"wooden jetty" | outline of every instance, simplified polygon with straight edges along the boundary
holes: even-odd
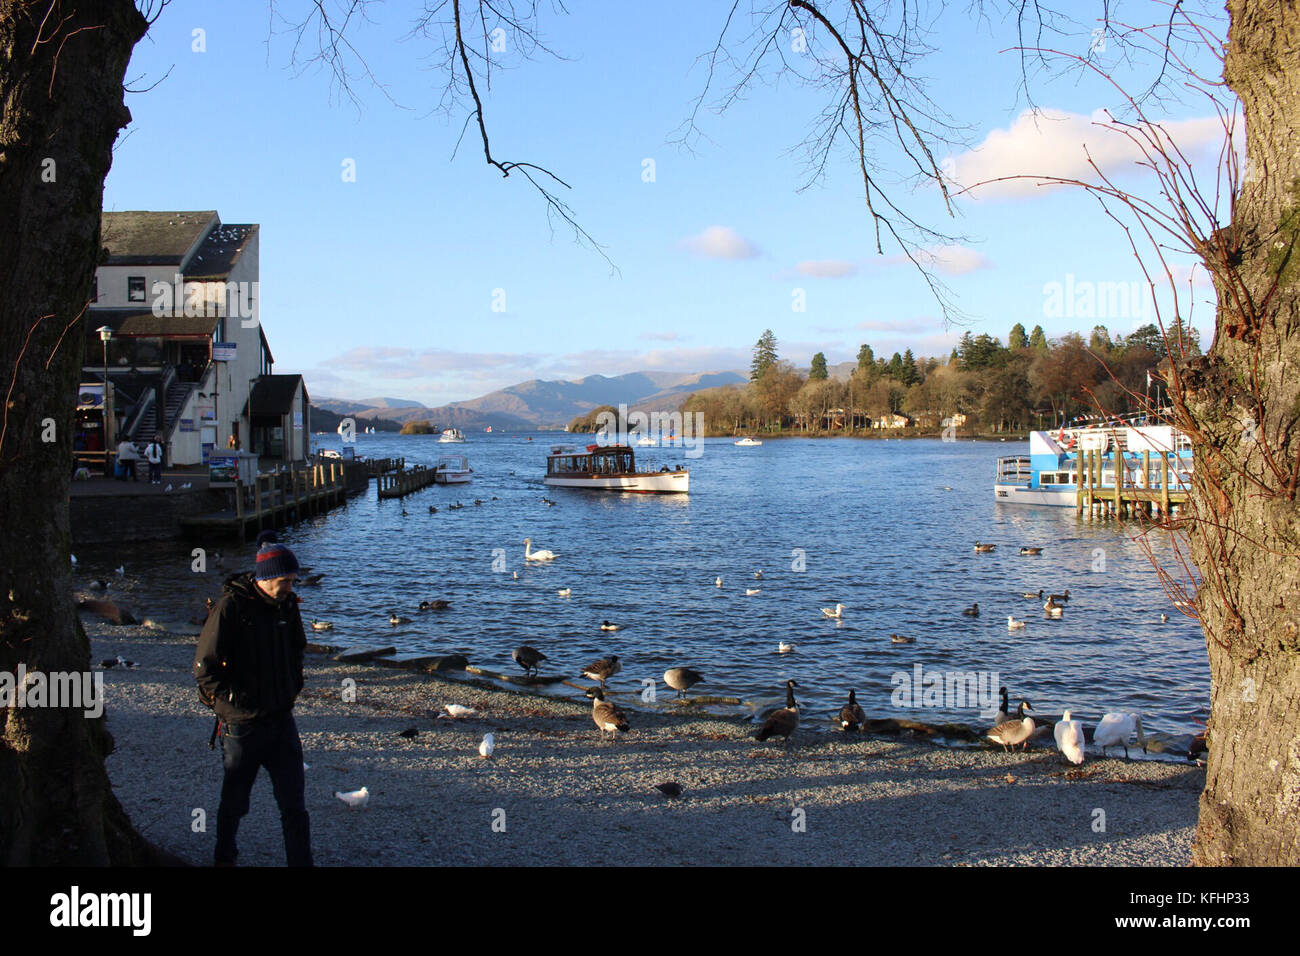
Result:
[[[1147,480],[1152,474],[1153,452],[1125,453],[1122,458],[1107,460],[1099,450],[1085,450],[1080,452],[1075,461],[1076,510],[1079,517],[1135,517],[1142,515],[1160,518],[1170,516],[1171,508],[1183,506],[1187,499],[1187,459],[1166,451],[1157,452],[1159,459],[1159,481]],[[1103,484],[1103,464],[1114,469],[1114,480],[1109,484]]]
[[[376,458],[366,459],[369,470],[369,476],[374,477],[395,471],[400,471],[404,469],[405,463],[404,457],[398,457],[396,458]]]
[[[327,462],[299,468],[279,468],[274,472],[258,475],[252,484],[237,482],[233,490],[233,507],[216,512],[180,518],[184,531],[196,533],[232,534],[244,539],[265,528],[280,527],[329,510],[346,503],[348,487],[343,462]]]
[[[434,483],[435,469],[420,465],[412,468],[377,475],[378,489],[378,497],[382,499],[399,498],[424,488]]]

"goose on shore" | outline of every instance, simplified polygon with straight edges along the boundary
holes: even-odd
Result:
[[[799,721],[798,706],[794,696],[794,688],[798,686],[795,680],[791,679],[786,681],[786,706],[773,712],[767,719],[756,735],[756,739],[761,742],[773,736],[780,735],[784,737],[787,746],[791,735],[797,728]]]
[[[1008,630],[1015,630],[1024,629],[1026,626],[1026,622],[1022,620],[1018,621],[1012,616],[1008,616]]]
[[[622,666],[617,655],[612,655],[606,658],[602,658],[586,666],[581,672],[581,676],[598,681],[603,691],[606,681],[622,670]]]
[[[1040,555],[1042,552],[1042,547],[1021,547],[1019,550],[1019,554],[1023,556],[1031,556]]]
[[[1084,761],[1084,737],[1081,721],[1071,720],[1071,713],[1068,709],[1064,711],[1061,721],[1055,723],[1054,734],[1056,743],[1058,748],[1067,760],[1077,765]]]
[[[524,645],[514,649],[511,655],[513,660],[525,669],[525,676],[536,675],[541,661],[547,660],[546,656],[531,646]]]
[[[1010,719],[1009,705],[1007,688],[1004,686],[999,688],[1000,700],[1000,707],[995,716],[994,721],[995,726],[1002,723]]]
[[[631,728],[624,713],[613,703],[605,700],[603,689],[599,687],[589,692],[593,698],[592,717],[602,736],[607,732],[611,733],[616,741],[617,734],[626,732]]]
[[[843,617],[842,613],[844,605],[838,603],[832,608],[821,608],[821,612],[828,618],[839,619]]]
[[[994,551],[997,545],[993,544],[984,544],[978,541],[974,544],[974,551],[978,553],[989,553]]]
[[[965,608],[961,613],[966,616],[977,617],[979,616],[979,607],[977,602],[969,607]]]
[[[663,674],[665,683],[672,689],[677,691],[679,697],[683,697],[689,688],[702,681],[702,674],[690,667],[676,667],[668,670]]]
[[[890,634],[891,642],[895,644],[906,644],[915,643],[916,638],[897,634]]]
[[[1143,733],[1140,715],[1133,713],[1108,713],[1103,716],[1095,729],[1093,741],[1095,745],[1102,747],[1104,757],[1109,746],[1123,746],[1126,758],[1129,756],[1127,746],[1130,736],[1136,735],[1137,742],[1147,753],[1147,743]]]
[[[1042,588],[1037,593],[1031,592],[1022,592],[1022,597],[1029,600],[1042,600],[1043,594],[1044,592]]]
[[[526,548],[525,561],[549,561],[554,560],[557,556],[554,552],[547,550],[531,551],[531,538],[526,538],[525,541]]]
[[[1004,750],[1008,751],[1017,744],[1021,744],[1027,750],[1027,741],[1033,734],[1036,728],[1034,720],[1029,716],[1019,720],[1008,720],[998,724],[989,731],[986,736],[995,742],[1004,746]],[[1020,712],[1028,711],[1032,712],[1032,707],[1022,701]]]
[[[860,731],[865,721],[865,715],[856,700],[856,691],[851,689],[849,695],[848,701],[841,709],[839,717],[842,730],[847,731],[856,730]]]

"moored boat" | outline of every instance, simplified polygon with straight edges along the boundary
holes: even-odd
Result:
[[[552,486],[649,494],[689,492],[689,470],[679,465],[671,471],[666,465],[658,471],[637,468],[633,448],[626,445],[602,446],[593,443],[583,450],[570,446],[553,446],[547,460],[547,473],[543,483]]]
[[[465,435],[459,430],[455,428],[448,428],[442,432],[438,440],[440,443],[461,442],[465,442]]]
[[[747,436],[733,443],[735,446],[742,447],[753,447],[760,446],[763,444],[761,440],[757,440]]]
[[[467,457],[459,454],[454,456],[444,456],[438,459],[434,472],[434,482],[438,484],[467,483],[472,479],[473,469],[469,466]]]

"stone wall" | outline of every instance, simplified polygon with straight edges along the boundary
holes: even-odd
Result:
[[[74,546],[120,543],[126,541],[163,540],[182,537],[181,518],[220,510],[229,506],[227,493],[221,490],[194,489],[160,493],[156,491],[144,494],[73,495],[70,500],[71,533]]]

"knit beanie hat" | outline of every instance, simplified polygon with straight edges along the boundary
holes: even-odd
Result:
[[[279,538],[275,530],[267,529],[260,532],[257,536],[256,543],[260,546],[268,542],[277,542]]]
[[[268,542],[261,547],[256,555],[255,579],[260,581],[272,579],[298,573],[299,564],[292,551],[282,544],[275,542]]]

